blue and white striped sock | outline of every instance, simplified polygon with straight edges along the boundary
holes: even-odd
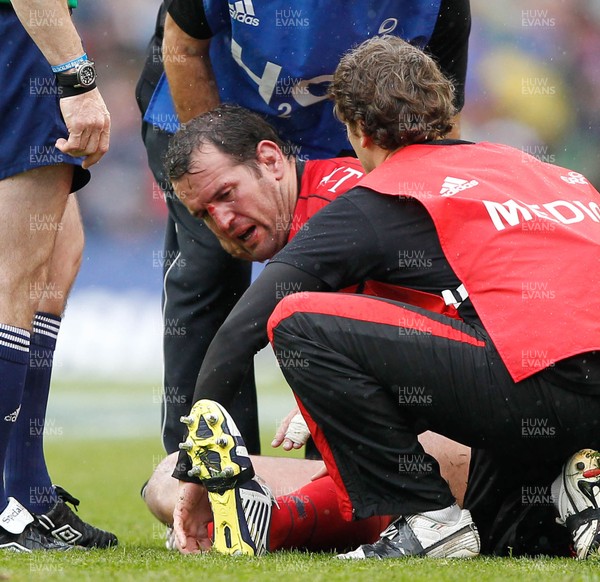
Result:
[[[30,334],[27,330],[4,324],[0,324],[0,467],[4,467],[11,434],[18,420],[29,359]],[[0,511],[4,509],[7,503],[7,497],[4,485],[3,479],[0,479]]]
[[[54,490],[45,461],[43,443],[46,426],[46,412],[49,393],[55,347],[61,321],[60,317],[38,311],[34,317],[29,362],[19,417],[12,432],[5,463],[5,484],[7,496],[15,497],[30,511],[36,513],[45,513],[53,507],[58,499]]]

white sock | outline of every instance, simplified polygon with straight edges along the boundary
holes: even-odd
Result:
[[[454,524],[460,521],[462,509],[455,503],[442,509],[425,512],[422,512],[421,515],[438,522],[449,524]]]

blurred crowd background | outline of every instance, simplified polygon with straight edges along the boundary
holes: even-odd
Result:
[[[87,235],[84,264],[72,297],[60,342],[57,375],[87,373],[122,377],[142,375],[160,379],[160,296],[162,263],[160,259],[165,211],[164,203],[147,167],[144,148],[140,136],[140,116],[133,92],[142,67],[146,46],[152,34],[159,0],[138,0],[98,2],[82,0],[74,16],[88,51],[98,65],[100,88],[113,117],[111,150],[93,171],[93,181],[79,194]],[[600,188],[600,0],[471,0],[473,20],[470,47],[466,102],[463,114],[463,138],[475,141],[494,141],[512,145],[541,159],[580,171]]]

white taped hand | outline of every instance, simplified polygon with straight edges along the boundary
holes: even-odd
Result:
[[[298,408],[295,408],[283,419],[278,428],[271,444],[272,447],[276,448],[280,446],[286,451],[290,451],[293,449],[300,449],[307,441],[310,434],[307,426]]]
[[[300,413],[297,413],[291,420],[285,434],[285,439],[290,439],[295,445],[304,446],[310,436],[310,432],[304,419]]]

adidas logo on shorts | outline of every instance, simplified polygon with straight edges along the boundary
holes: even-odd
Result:
[[[252,0],[240,0],[233,3],[229,3],[229,11],[231,19],[253,26],[258,26],[260,22],[258,18],[256,17]]]
[[[9,414],[4,417],[4,421],[11,422],[16,422],[18,418],[21,406],[19,404],[19,407],[13,412]]]

